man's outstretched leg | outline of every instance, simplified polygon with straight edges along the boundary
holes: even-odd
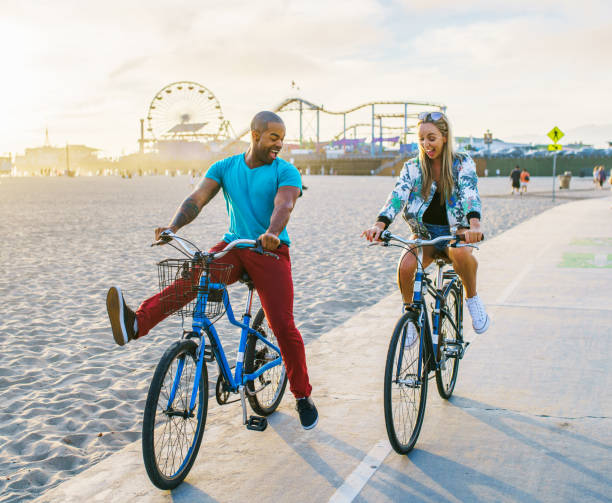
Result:
[[[107,310],[115,342],[121,346],[132,340],[145,336],[150,330],[173,312],[181,308],[196,297],[196,290],[193,286],[195,282],[199,281],[199,274],[195,274],[193,278],[178,280],[163,291],[143,301],[135,312],[128,306],[119,287],[110,287],[107,296]]]
[[[154,327],[174,312],[183,307],[197,296],[196,287],[200,279],[201,269],[195,269],[192,277],[177,280],[162,291],[143,301],[135,312],[128,306],[119,287],[110,287],[107,296],[107,310],[111,325],[115,342],[121,346],[132,340],[143,337]],[[223,263],[233,265],[228,284],[236,282],[242,273],[242,267],[237,256],[234,251],[230,251],[224,258]],[[223,249],[228,244],[222,241],[209,251],[214,252]],[[214,272],[210,278],[215,280]]]

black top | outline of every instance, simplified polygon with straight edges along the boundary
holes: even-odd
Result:
[[[439,225],[449,225],[448,220],[447,213],[446,204],[440,204],[440,192],[436,190],[432,200],[425,212],[423,216],[423,222],[430,224]]]
[[[520,177],[521,173],[520,170],[519,170],[515,168],[510,174],[510,176],[512,179],[513,183],[518,184],[520,183]]]

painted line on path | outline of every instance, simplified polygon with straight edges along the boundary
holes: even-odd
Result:
[[[385,439],[378,442],[364,458],[351,474],[346,478],[344,482],[336,491],[329,500],[330,503],[350,503],[361,491],[368,481],[378,469],[384,460],[391,451],[391,446],[388,440]]]

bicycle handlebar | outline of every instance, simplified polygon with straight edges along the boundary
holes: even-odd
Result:
[[[167,229],[160,234],[160,239],[157,241],[151,244],[151,247],[156,246],[160,246],[169,243],[174,240],[178,244],[182,251],[190,257],[193,258],[197,252],[197,250],[193,250],[183,239],[174,234],[171,230]]]
[[[386,244],[392,240],[398,241],[406,245],[414,245],[418,247],[432,245],[444,241],[455,241],[449,246],[454,247],[472,247],[478,249],[477,245],[469,244],[458,245],[457,243],[465,241],[465,235],[457,235],[439,236],[430,240],[426,240],[418,238],[414,239],[406,239],[393,234],[390,231],[386,230],[381,233],[379,240],[384,244]]]
[[[215,252],[206,254],[214,260],[222,257],[235,247],[239,245],[250,245],[246,248],[253,248],[253,251],[265,255],[272,256],[278,260],[280,258],[275,254],[263,249],[260,240],[244,239],[237,239],[227,244],[227,246],[222,250]],[[181,238],[169,230],[166,230],[161,233],[159,240],[151,244],[151,246],[157,246],[162,245],[174,240],[185,254],[191,258],[195,257],[197,253],[203,253],[199,250],[195,250],[190,247],[187,241]]]

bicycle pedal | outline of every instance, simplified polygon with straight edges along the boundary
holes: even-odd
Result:
[[[456,357],[459,355],[460,351],[458,348],[454,347],[447,347],[444,351],[445,355],[448,357]]]
[[[248,420],[246,425],[247,429],[257,431],[264,431],[267,427],[268,423],[267,418],[258,416],[251,415]]]
[[[204,361],[208,362],[212,362],[215,360],[215,356],[213,350],[212,352],[212,348],[206,347],[204,350]]]

